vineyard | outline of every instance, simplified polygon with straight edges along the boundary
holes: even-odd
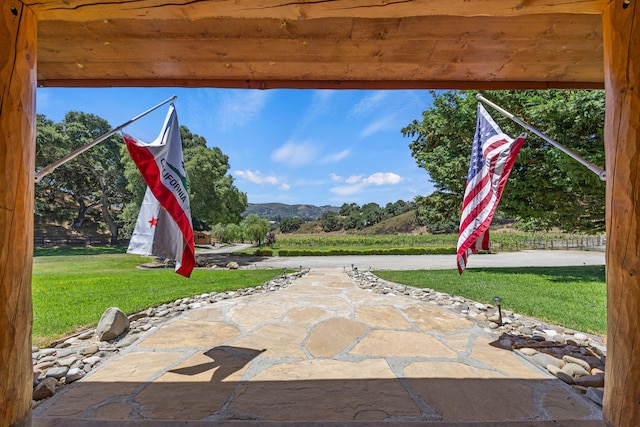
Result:
[[[379,235],[373,236],[357,235],[310,235],[278,236],[277,247],[284,248],[341,247],[428,247],[432,246],[447,247],[457,247],[457,234],[437,235],[425,235]],[[506,233],[496,232],[491,234],[491,251],[515,251],[527,249],[603,249],[607,239],[602,235],[580,235],[553,233]]]

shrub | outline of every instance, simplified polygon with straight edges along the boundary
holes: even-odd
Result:
[[[330,256],[353,255],[426,255],[441,254],[448,255],[456,253],[456,247],[386,247],[382,248],[329,248],[325,249],[299,248],[279,249],[278,256]]]
[[[257,256],[265,257],[269,257],[273,256],[273,250],[270,248],[260,248],[255,251],[254,255]]]

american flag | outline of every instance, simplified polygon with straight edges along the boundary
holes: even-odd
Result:
[[[482,105],[479,102],[478,106],[476,131],[472,147],[471,159],[463,203],[456,259],[459,273],[463,273],[467,263],[468,256],[481,250],[489,250],[489,227],[491,222],[510,172],[521,147],[527,135],[523,134],[514,140],[502,131]]]

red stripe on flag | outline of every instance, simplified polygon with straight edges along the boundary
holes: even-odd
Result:
[[[152,192],[163,208],[167,211],[177,224],[181,232],[186,243],[181,262],[181,267],[175,272],[189,278],[191,273],[195,265],[195,249],[193,232],[190,221],[173,193],[161,183],[161,172],[152,153],[145,147],[140,146],[134,139],[130,138],[125,135],[124,137],[127,148],[132,158],[139,169],[146,171],[141,175]]]

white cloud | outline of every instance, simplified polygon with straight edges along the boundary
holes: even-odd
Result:
[[[367,184],[383,185],[387,184],[392,185],[398,184],[402,179],[398,174],[388,172],[386,173],[377,172],[364,179],[363,182]]]
[[[366,185],[363,182],[352,185],[337,186],[330,189],[331,192],[340,196],[348,196],[362,191]]]
[[[250,170],[243,171],[241,170],[237,170],[234,172],[237,177],[256,184],[267,185],[276,185],[279,183],[278,179],[274,176],[262,176],[258,170],[254,172]]]
[[[337,182],[339,182],[343,181],[344,178],[343,177],[338,175],[334,173],[331,173],[330,176],[332,181]]]
[[[226,129],[230,128],[243,126],[258,115],[265,105],[268,94],[267,91],[233,91],[235,92],[225,93],[220,109],[221,121],[222,127]]]
[[[342,160],[347,157],[350,153],[350,149],[346,149],[339,152],[325,156],[321,159],[321,163],[336,163]]]
[[[285,183],[282,183],[279,188],[279,189],[283,191],[287,191],[291,188],[289,184]]]
[[[362,181],[362,175],[355,175],[347,178],[345,181],[348,184],[354,184],[359,182]]]
[[[388,96],[389,92],[377,91],[372,94],[365,97],[358,102],[352,109],[349,113],[349,116],[360,115],[368,114],[379,109],[381,102]]]
[[[312,161],[316,157],[317,149],[310,142],[298,143],[290,141],[274,151],[271,156],[271,159],[276,162],[288,164],[293,167],[300,167]]]
[[[392,114],[392,116],[385,116],[376,120],[370,124],[360,133],[360,137],[363,138],[367,137],[379,132],[389,130],[398,130],[395,122],[395,118]]]
[[[360,175],[351,176],[345,180],[346,185],[336,186],[330,189],[331,192],[340,196],[346,196],[358,193],[364,190],[370,185],[374,185],[378,186],[383,185],[395,185],[402,181],[402,177],[397,174],[389,172],[384,173],[382,172],[378,172],[364,178]]]

